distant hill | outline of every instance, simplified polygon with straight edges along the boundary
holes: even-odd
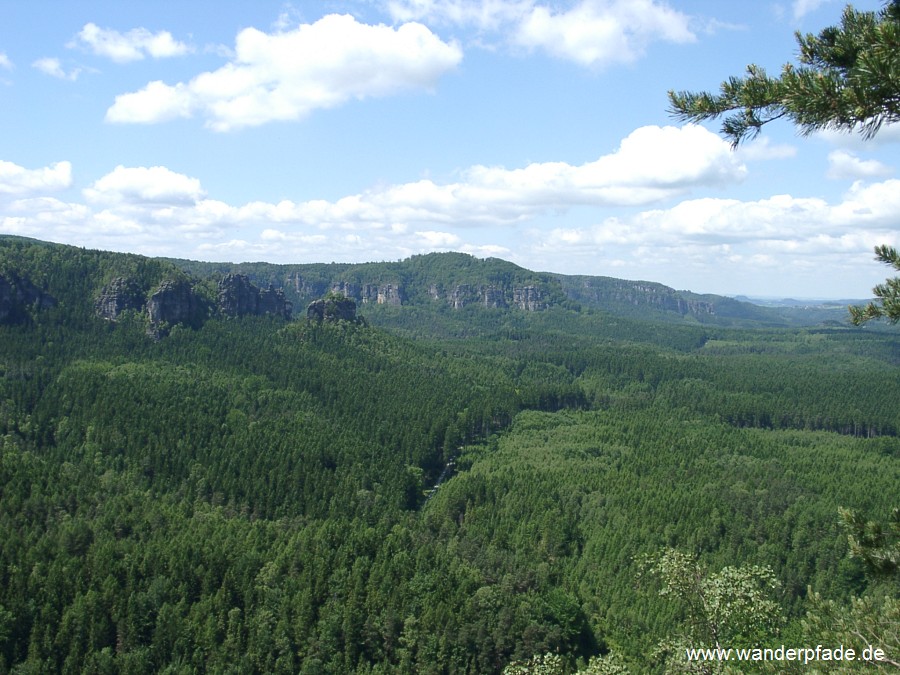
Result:
[[[288,297],[296,303],[308,302],[330,291],[342,293],[361,304],[398,306],[406,305],[443,306],[458,310],[473,304],[492,309],[516,308],[527,311],[538,311],[552,306],[565,304],[567,298],[557,278],[550,274],[533,272],[503,260],[491,258],[484,260],[462,253],[433,253],[414,256],[400,262],[349,264],[313,264],[279,265],[264,263],[221,264],[171,259],[172,263],[200,278],[229,273],[245,274],[257,284],[283,287]]]
[[[846,305],[787,302],[765,306],[747,299],[679,291],[655,282],[626,280],[600,276],[566,275],[532,271],[498,258],[480,259],[464,253],[435,253],[413,256],[403,261],[355,264],[328,264],[214,263],[94,251],[13,236],[0,236],[3,255],[0,268],[25,277],[10,286],[8,302],[10,315],[20,316],[24,310],[9,298],[43,292],[50,294],[46,302],[63,298],[65,307],[98,308],[106,318],[123,309],[145,307],[164,281],[184,283],[191,278],[199,306],[187,307],[192,301],[182,286],[182,314],[214,311],[225,275],[245,276],[245,281],[230,279],[233,307],[256,303],[261,313],[266,302],[277,303],[277,313],[288,313],[291,304],[297,316],[303,316],[307,305],[332,291],[345,295],[370,314],[383,314],[395,308],[415,308],[418,312],[497,311],[539,312],[554,308],[578,312],[602,312],[633,319],[722,326],[769,327],[832,324],[846,324]],[[51,273],[46,265],[79,266],[79,271]],[[74,277],[54,290],[49,286],[70,276]],[[169,296],[179,290],[170,284]],[[26,289],[25,283],[34,284],[34,289]]]
[[[229,272],[247,275],[254,283],[284,288],[285,294],[297,308],[331,290],[341,292],[361,304],[461,309],[470,305],[491,309],[515,309],[537,311],[556,306],[575,310],[592,309],[632,318],[729,326],[784,326],[817,325],[827,321],[846,323],[846,304],[825,307],[765,306],[746,300],[711,294],[699,294],[677,290],[656,282],[625,280],[602,276],[569,275],[534,272],[498,258],[479,259],[467,254],[451,252],[418,255],[399,262],[352,264],[310,264],[280,265],[265,263],[210,263],[171,259],[171,263],[200,278]]]

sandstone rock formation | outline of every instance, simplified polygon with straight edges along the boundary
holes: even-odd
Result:
[[[402,305],[403,294],[399,285],[388,284],[379,287],[377,293],[376,300],[377,304],[384,304],[398,306]]]
[[[55,298],[37,287],[28,279],[14,274],[8,274],[0,277],[0,324],[6,324],[15,323],[26,318],[30,307],[39,310],[55,306],[57,302]]]
[[[234,317],[253,315],[274,314],[290,320],[292,312],[292,303],[286,301],[283,291],[275,288],[271,285],[266,289],[262,290],[251,283],[247,276],[239,274],[226,274],[218,284],[218,309],[225,316]]]
[[[168,333],[168,328],[177,324],[199,327],[206,315],[206,308],[202,300],[194,292],[189,282],[185,280],[165,280],[150,297],[146,306],[151,326],[150,330],[153,335],[160,337]]]
[[[284,292],[280,289],[276,289],[270,284],[267,289],[260,289],[259,294],[259,301],[257,309],[257,313],[261,315],[266,314],[271,314],[283,317],[286,321],[292,319],[293,304],[285,299]]]
[[[400,283],[380,284],[359,283],[344,281],[336,281],[331,284],[330,288],[332,293],[340,294],[362,304],[385,304],[399,306],[406,302],[406,295]]]
[[[461,309],[467,305],[477,302],[477,294],[469,284],[461,284],[453,288],[447,295],[447,303],[454,309]]]
[[[702,300],[686,299],[673,289],[656,283],[613,279],[603,279],[601,284],[597,279],[584,279],[579,290],[578,297],[600,303],[609,302],[626,303],[636,307],[647,306],[661,310],[677,312],[683,315],[712,315],[716,313],[715,304]]]
[[[327,282],[314,279],[312,280],[303,276],[298,272],[294,272],[287,275],[284,280],[285,285],[294,289],[298,296],[305,297],[321,296],[325,293],[328,287]]]
[[[320,322],[324,321],[328,322],[345,321],[355,322],[357,320],[356,313],[356,304],[353,299],[337,294],[330,294],[324,298],[316,300],[310,303],[307,308],[307,318],[312,321]]]
[[[482,303],[485,308],[506,308],[508,305],[505,294],[503,290],[489,285],[482,290]]]
[[[539,311],[547,308],[548,304],[540,289],[534,286],[527,286],[513,289],[513,304],[520,309],[527,311]]]
[[[140,310],[144,303],[144,295],[134,280],[117,277],[104,287],[95,302],[95,308],[97,315],[109,321],[116,321],[121,313],[127,310]]]

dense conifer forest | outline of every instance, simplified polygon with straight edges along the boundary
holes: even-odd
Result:
[[[411,267],[427,284],[540,288],[546,305],[533,309],[437,303],[413,275],[403,303],[359,303],[357,320],[308,320],[295,287],[293,320],[271,314],[230,316],[217,309],[220,278],[231,268],[87,250],[9,237],[0,243],[0,673],[275,673],[726,672],[690,668],[678,646],[716,646],[697,623],[690,589],[676,588],[669,573],[676,561],[701,579],[716,579],[730,608],[742,597],[727,580],[765,580],[766,622],[734,612],[720,622],[729,646],[879,645],[890,659],[875,665],[817,662],[818,672],[892,672],[900,658],[900,581],[895,568],[872,569],[850,551],[839,508],[885,524],[900,500],[900,333],[842,325],[778,326],[770,314],[740,324],[607,311],[566,294],[563,283],[498,261],[487,266],[459,255],[419,257]],[[155,325],[141,303],[179,281],[192,288],[190,318]],[[119,278],[143,301],[105,319],[96,308]],[[341,283],[393,283],[400,268],[374,266]],[[746,663],[737,672],[814,672],[800,664]],[[870,526],[871,545],[896,549],[896,540]],[[249,278],[261,287],[279,279],[263,268]],[[334,270],[322,265],[316,272],[329,291]]]

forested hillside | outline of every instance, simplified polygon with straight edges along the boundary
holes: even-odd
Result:
[[[814,307],[791,306],[765,307],[723,296],[678,291],[658,283],[617,279],[604,276],[584,276],[537,273],[496,258],[481,260],[462,253],[433,253],[391,263],[278,265],[263,263],[219,264],[173,259],[168,261],[189,273],[202,278],[230,273],[244,274],[260,285],[283,286],[288,297],[299,306],[334,289],[379,312],[387,307],[405,306],[421,308],[431,312],[478,307],[497,309],[517,308],[532,311],[558,307],[609,312],[621,317],[679,323],[727,326],[795,326],[818,325],[824,322],[847,324],[846,306]]]
[[[797,329],[651,321],[588,307],[566,294],[560,281],[504,263],[481,264],[468,257],[421,256],[403,264],[345,267],[335,296],[331,266],[309,267],[298,284],[333,298],[357,295],[358,320],[306,320],[305,296],[283,287],[295,313],[263,310],[262,298],[277,299],[283,280],[270,269],[180,263],[3,237],[0,253],[0,672],[196,673],[495,673],[549,653],[558,672],[627,672],[665,672],[678,666],[656,647],[685,633],[690,611],[646,578],[647,561],[670,549],[690,554],[711,573],[754,566],[772,571],[777,612],[766,632],[752,634],[767,645],[868,640],[900,659],[897,576],[876,577],[849,550],[838,520],[840,506],[886,522],[900,488],[900,336],[895,332],[833,327]],[[234,289],[258,299],[255,312],[235,310]],[[386,289],[399,281],[407,295],[395,304]]]

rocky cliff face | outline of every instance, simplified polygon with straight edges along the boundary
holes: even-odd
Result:
[[[504,290],[490,286],[483,289],[482,294],[482,304],[487,308],[497,308],[495,309],[506,308],[508,305],[506,295],[503,291]]]
[[[55,306],[57,302],[55,298],[34,285],[29,279],[12,274],[0,276],[0,324],[10,324],[23,320],[27,317],[29,307],[39,310]]]
[[[292,288],[297,295],[301,297],[314,297],[324,295],[328,287],[328,283],[317,280],[311,280],[297,272],[293,272],[284,277],[284,282],[285,286]],[[349,298],[354,296],[346,294]]]
[[[331,292],[354,300],[357,302],[363,301],[363,296],[360,284],[344,281],[340,281],[331,284]],[[370,287],[367,286],[366,300],[368,300],[368,296]]]
[[[518,309],[524,311],[541,311],[554,304],[567,302],[561,285],[552,275],[535,273],[507,262],[494,259],[481,260],[462,253],[414,256],[406,261],[357,265],[341,263],[267,267],[261,264],[239,266],[233,271],[247,274],[256,284],[263,280],[283,285],[289,299],[304,305],[329,293],[340,294],[355,301],[358,307],[377,304],[393,306],[436,302],[445,303],[451,308],[460,309],[474,305],[489,309]]]
[[[292,304],[285,299],[283,291],[270,285],[268,289],[261,289],[252,284],[247,276],[239,274],[226,274],[218,285],[218,309],[225,316],[234,317],[250,315],[274,314],[290,320],[292,312]]]
[[[379,286],[377,291],[376,300],[377,304],[384,304],[396,306],[400,306],[403,303],[404,293],[399,285],[387,284],[388,285]]]
[[[158,337],[165,335],[169,327],[178,324],[199,327],[206,315],[206,308],[201,298],[195,294],[189,282],[184,280],[165,280],[149,298],[146,306],[151,326],[151,332]]]
[[[251,315],[273,314],[291,320],[292,304],[285,299],[283,291],[272,287],[261,289],[252,284],[246,275],[228,274],[219,281],[216,307],[195,292],[190,282],[183,280],[164,280],[148,298],[134,280],[120,277],[114,279],[102,289],[95,303],[95,311],[99,317],[115,322],[124,310],[146,310],[150,324],[150,333],[158,338],[164,336],[170,327],[179,324],[198,328],[215,309],[223,316],[232,317]]]
[[[474,303],[478,301],[478,295],[469,284],[463,284],[455,287],[446,294],[446,301],[452,308],[457,310]]]
[[[406,300],[406,294],[400,284],[361,284],[344,281],[339,281],[331,284],[331,291],[363,304],[384,304],[398,306],[402,305]]]
[[[257,313],[259,298],[259,289],[250,283],[249,279],[244,275],[226,274],[218,284],[218,308],[221,313],[230,317],[237,317],[249,314],[253,315]]]
[[[109,321],[116,321],[121,313],[127,310],[141,310],[144,303],[144,295],[135,281],[118,276],[103,288],[95,303],[95,308],[97,315]]]
[[[353,299],[340,295],[329,295],[327,298],[315,300],[307,306],[307,318],[312,321],[323,322],[347,321],[356,322],[356,304]]]
[[[509,307],[509,303],[506,292],[502,289],[491,286],[474,286],[466,284],[462,284],[454,287],[445,294],[444,299],[454,309],[461,309],[467,305],[478,304],[486,308],[500,309]],[[442,296],[438,289],[433,284],[429,290],[430,297],[435,300],[440,300]]]
[[[482,285],[478,286],[463,284],[455,286],[444,294],[439,287],[433,284],[429,288],[429,297],[433,300],[444,300],[454,309],[461,309],[466,306],[477,304],[486,308],[497,309],[504,309],[512,306],[527,311],[539,311],[545,309],[549,306],[547,295],[541,288],[533,286],[521,287],[514,287],[507,290],[490,285],[486,286]]]
[[[715,306],[709,302],[697,300],[690,300],[680,296],[674,289],[658,284],[646,283],[637,281],[609,280],[601,287],[594,286],[591,280],[585,280],[578,294],[582,298],[588,299],[599,303],[619,303],[628,304],[636,307],[649,306],[655,309],[676,312],[683,315],[715,315]]]
[[[270,314],[280,316],[287,320],[291,320],[293,307],[292,303],[286,300],[283,291],[270,285],[267,289],[260,289],[259,294],[259,302],[257,307],[259,315]]]
[[[547,301],[541,289],[534,286],[526,286],[519,288],[513,288],[513,304],[520,309],[527,311],[538,311],[546,309],[548,305]]]

